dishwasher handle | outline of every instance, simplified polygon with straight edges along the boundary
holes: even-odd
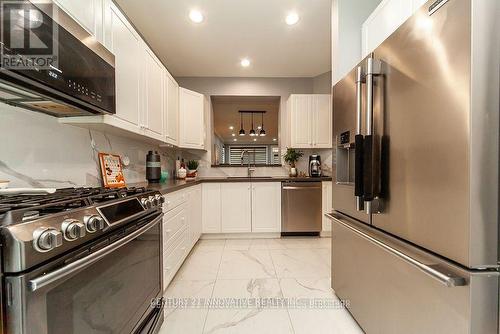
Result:
[[[321,189],[321,186],[316,186],[312,187],[308,186],[309,187],[299,186],[283,186],[282,189],[285,190],[306,190]]]

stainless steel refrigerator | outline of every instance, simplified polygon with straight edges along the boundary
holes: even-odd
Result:
[[[489,334],[498,333],[499,259],[499,154],[500,0],[433,0],[428,2],[333,88],[333,131],[336,155],[336,167],[333,184],[332,243],[332,286],[340,298],[348,300],[351,313],[366,333],[454,333]]]

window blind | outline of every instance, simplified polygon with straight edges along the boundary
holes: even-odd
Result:
[[[268,164],[268,152],[266,146],[252,146],[248,147],[242,146],[229,146],[229,165],[238,165],[242,164],[241,155],[244,150],[248,151],[248,155],[246,152],[243,158],[243,164],[248,164],[250,159],[250,164]]]

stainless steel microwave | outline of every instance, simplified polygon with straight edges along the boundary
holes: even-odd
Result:
[[[3,5],[1,22],[2,26],[0,78],[0,101],[12,105],[61,117],[89,115],[106,113],[115,114],[115,79],[114,56],[92,36],[55,4],[45,1],[40,3],[33,1],[8,2]],[[35,58],[29,54],[40,54]],[[46,56],[52,52],[52,59]]]

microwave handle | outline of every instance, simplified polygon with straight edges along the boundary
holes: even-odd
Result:
[[[162,220],[163,214],[161,214],[150,222],[121,239],[87,256],[53,271],[35,278],[28,282],[29,289],[33,292],[46,286],[52,283],[62,279],[74,273],[84,269],[90,266],[106,256],[120,248],[147,231],[149,229]]]

